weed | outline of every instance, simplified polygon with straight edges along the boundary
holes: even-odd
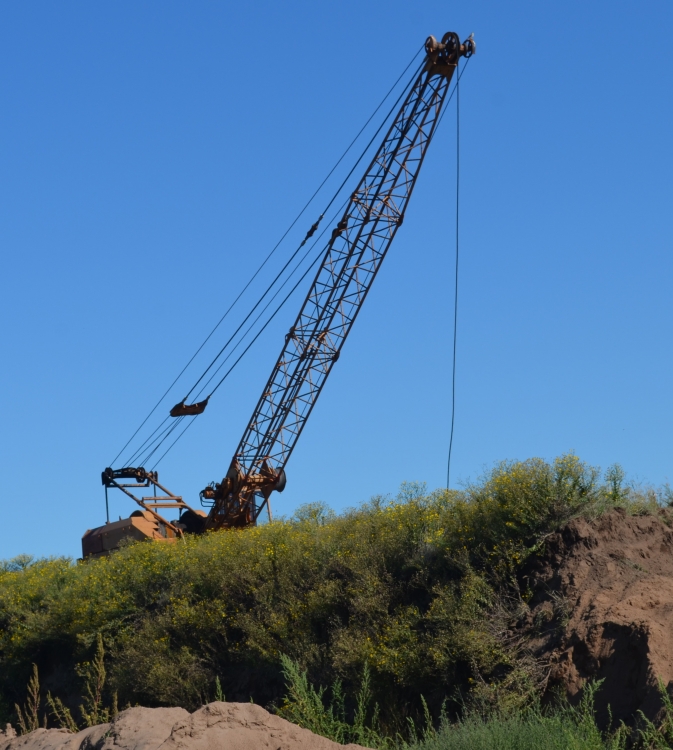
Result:
[[[76,667],[77,674],[84,679],[84,701],[80,708],[85,728],[107,722],[117,714],[117,693],[113,694],[112,705],[108,708],[103,707],[103,691],[105,686],[106,674],[104,659],[104,649],[102,635],[98,632],[96,640],[96,650],[92,661],[81,664]]]
[[[21,734],[26,734],[39,728],[40,688],[39,678],[37,665],[33,664],[33,672],[28,684],[26,701],[23,710],[17,703],[15,706],[19,728]]]
[[[374,705],[369,722],[367,719],[371,705],[370,672],[368,665],[364,665],[360,687],[356,695],[352,721],[347,721],[346,700],[341,681],[335,680],[330,691],[332,697],[327,706],[326,689],[321,687],[316,690],[308,680],[306,671],[302,670],[296,662],[284,655],[281,655],[283,673],[287,683],[287,693],[279,713],[286,719],[315,733],[341,744],[352,742],[369,748],[384,748],[392,745],[381,733],[378,723],[378,706]]]

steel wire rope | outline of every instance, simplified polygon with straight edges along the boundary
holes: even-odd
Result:
[[[283,282],[257,317],[236,344],[217,368],[211,377],[197,394],[196,399],[204,392],[210,382],[226,363],[253,328],[274,300],[299,269],[304,261],[315,247],[327,230],[327,226],[317,238],[301,259],[291,273]],[[164,429],[144,450],[140,449],[134,454],[134,458],[139,455],[143,456],[142,463],[146,462],[156,451],[170,435],[173,431],[174,427]],[[243,353],[244,355],[279,311],[296,289],[296,284],[291,293],[283,301],[248,346]],[[208,397],[214,393],[242,358],[242,354],[218,384]],[[319,254],[299,280],[299,284],[306,274],[320,258],[322,254]],[[159,440],[158,444],[148,453],[157,440]],[[346,202],[343,203],[339,210],[343,209]],[[339,211],[337,211],[332,220],[338,215]],[[188,428],[184,428],[182,435]],[[178,438],[170,447],[177,442]],[[190,424],[194,421],[190,419]]]
[[[236,330],[214,358],[190,390],[184,400],[187,399],[224,352],[243,326],[268,294],[306,242],[307,237],[297,248],[285,265],[270,284]],[[324,209],[321,214],[321,218],[325,215],[339,195],[357,167],[369,150],[373,142],[389,119],[399,102],[415,79],[416,73],[413,79],[404,89],[385,117],[365,148]]]
[[[199,398],[206,389],[209,384],[241,344],[278,295],[295,274],[326,232],[329,225],[343,209],[347,202],[345,201],[333,216],[330,221],[299,261],[290,274],[282,283],[257,317],[251,324],[222,362],[219,365],[206,383],[197,394],[195,398]],[[142,462],[147,461],[160,446],[169,437],[173,430],[172,428],[166,428],[153,440],[147,446],[143,452],[143,446],[134,454],[134,458],[139,455],[143,456]],[[278,308],[264,325],[250,345],[256,340],[261,333],[276,315],[280,308]],[[209,398],[222,383],[226,376],[218,384],[208,397]],[[159,438],[162,438],[149,454],[147,453]],[[321,256],[323,254],[319,254],[317,258],[311,263],[310,269]],[[281,307],[286,303],[289,298],[287,296],[280,306]],[[249,345],[243,353],[247,352],[250,347]],[[242,359],[239,357],[234,366]],[[231,367],[227,375],[234,369]],[[296,284],[292,291],[294,292],[296,288]],[[305,273],[300,280],[300,281],[305,277]],[[171,418],[167,417],[164,422]],[[149,443],[149,439],[145,443]],[[190,420],[190,423],[195,420]]]
[[[276,309],[260,330],[250,342],[234,363],[225,374],[212,391],[211,395],[219,388],[243,357],[275,317],[304,279],[320,259],[322,255],[318,255],[309,266],[288,294]],[[152,471],[158,464],[186,432],[194,421],[193,419],[154,465]]]
[[[452,100],[453,96],[456,92],[457,87],[458,83],[464,72],[471,58],[467,58],[463,67],[463,70],[458,72],[455,85],[453,89],[450,93],[447,100],[446,105],[441,113],[440,118],[434,133],[432,137],[434,138],[438,131],[444,116],[448,110],[448,106]]]
[[[159,406],[222,323],[276,251],[286,237],[343,160],[396,87],[423,48],[421,45],[403,71],[337,161],[273,248],[214,327],[158,401],[140,425],[112,461],[110,465],[114,464]],[[325,212],[324,210],[318,222],[322,219]],[[328,205],[327,209],[332,205],[333,199]]]
[[[221,369],[245,338],[273,301],[288,282],[297,271],[307,256],[323,235],[327,229],[327,227],[322,231],[309,250],[302,258],[290,274],[282,283],[279,289],[276,291],[271,299],[236,344],[234,348],[220,364],[201,390],[200,390],[195,398],[199,398],[213,378]],[[285,298],[281,304],[263,326],[229,370],[225,374],[208,396],[210,398],[233,370],[261,334],[287,301],[296,289],[298,285],[295,285],[289,295]],[[342,183],[342,184],[326,208],[325,211],[330,207],[342,189],[345,183],[348,179],[371,145],[373,140],[388,120],[393,109],[402,97],[409,86],[413,83],[418,72],[417,72],[401,94],[391,110],[384,119],[379,128],[362,154],[350,172],[347,178]],[[154,448],[142,461],[147,461],[170,436],[177,426],[177,423],[167,431],[165,430],[160,434],[164,436]],[[185,428],[154,465],[153,470],[158,464],[186,432],[195,420],[189,420],[189,424]],[[463,74],[469,61],[469,57],[464,66],[462,71],[458,70],[457,80],[452,92],[449,95],[447,102],[447,106],[453,97],[453,94],[457,92],[458,82]],[[302,276],[298,283],[299,285],[310,269],[314,266],[318,259],[317,257]],[[433,136],[438,130],[447,108],[445,107],[441,115]],[[237,330],[236,334],[245,322],[250,316],[254,310],[263,299],[262,297]],[[294,258],[301,247],[291,256]],[[167,417],[162,424],[164,424],[164,422],[171,417]],[[455,372],[454,374],[454,387],[455,385]],[[328,226],[333,219],[333,217],[328,224]],[[345,205],[345,201],[341,208]],[[454,371],[455,369],[455,362],[454,364]],[[338,215],[339,211],[335,214]],[[197,382],[194,387],[199,383]],[[182,419],[181,417],[178,422]]]
[[[283,301],[279,307],[275,310],[273,314],[266,322],[260,331],[256,335],[243,352],[225,374],[208,396],[208,400],[212,396],[240,361],[275,316],[289,298],[306,275],[316,263],[320,256],[318,256],[304,273],[290,293]],[[402,92],[393,106],[382,122],[377,131],[374,135],[358,160],[344,180],[325,210],[332,204],[348,180],[359,163],[365,155],[376,137],[380,131],[387,122],[401,99],[410,87],[414,85],[423,63],[421,65]],[[191,420],[189,424],[169,447],[153,467],[154,469],[158,464],[186,432],[187,430],[194,420]],[[228,355],[224,362],[217,368],[216,373],[222,367],[230,355]],[[252,325],[253,325],[259,320],[264,311],[261,313]],[[204,386],[196,397],[197,399],[205,389]],[[164,437],[159,445],[163,443],[170,433]],[[240,344],[244,337],[236,344],[236,348]],[[244,336],[248,334],[252,327],[252,326],[246,332]],[[452,92],[448,101],[452,99],[453,92]],[[439,127],[441,120],[441,116],[437,126]],[[322,236],[326,230],[323,230],[320,236]],[[283,287],[289,279],[288,278],[283,284]],[[211,377],[208,382],[212,382],[212,375]],[[268,308],[270,301],[264,309]],[[298,264],[297,269],[301,263],[303,260]],[[273,297],[277,296],[278,292]]]
[[[232,350],[223,361],[216,369],[209,379],[204,385],[195,398],[198,398],[206,389],[209,383],[213,380],[215,376],[221,369],[229,358],[243,341],[266,311],[274,300],[299,269],[312,250],[327,230],[327,227],[321,233],[314,243],[299,261],[294,269],[290,274],[282,283],[256,318],[236,344]],[[341,206],[333,216],[332,221],[336,218],[348,202],[344,201]],[[208,397],[209,399],[215,391],[213,390]],[[314,260],[312,265],[316,262]]]
[[[170,429],[170,425],[166,426],[163,430],[161,428],[171,419],[169,414],[159,425],[127,460],[122,464],[125,466],[132,466],[134,461],[140,456],[157,440],[168,430]],[[157,436],[156,433],[160,433]]]
[[[350,178],[360,162],[368,152],[374,140],[388,121],[402,98],[414,83],[424,63],[421,63],[419,70],[415,72],[409,83],[406,85],[370,140],[344,180],[343,181],[323,211],[322,216],[327,212],[343,189],[345,185]],[[267,295],[295,257],[308,238],[305,238],[270,285],[268,287],[239,326],[196,382],[192,387],[184,400],[188,398],[203,378],[214,365],[251,316]],[[240,356],[226,374],[213,390],[207,398],[209,399],[239,362],[241,358]],[[288,277],[282,284],[280,288],[272,297],[272,301],[287,282],[298,269],[306,256],[306,254]],[[147,460],[169,436],[173,430],[171,429],[163,436],[157,446],[143,460]],[[252,344],[271,321],[278,311],[277,309],[272,316],[255,337],[251,343]],[[218,367],[215,372],[218,372],[231,355],[231,352]],[[320,234],[310,249],[314,247],[325,232],[326,227]],[[251,326],[246,332],[236,345],[234,349],[239,345],[244,337],[250,332]],[[252,325],[254,325],[268,307],[269,302],[260,315],[255,320]],[[245,349],[244,354],[249,350],[250,345]],[[196,398],[204,391],[203,387]],[[208,383],[212,381],[212,377],[206,382]],[[419,54],[417,52],[413,59]],[[409,64],[405,70],[408,70]],[[182,434],[187,431],[185,429]],[[346,204],[347,200],[342,206]]]
[[[459,82],[462,74],[459,70],[455,87],[456,95],[456,192],[455,215],[455,274],[454,307],[453,343],[452,354],[451,421],[449,445],[447,463],[447,477],[446,490],[450,489],[450,472],[454,433],[455,415],[456,354],[457,350],[457,324],[459,280],[459,207],[460,185],[460,101]],[[463,67],[464,72],[467,63]]]

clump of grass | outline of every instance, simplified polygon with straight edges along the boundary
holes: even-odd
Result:
[[[76,669],[77,673],[84,680],[84,688],[83,703],[79,706],[85,728],[108,722],[118,714],[116,691],[112,696],[112,702],[110,707],[104,707],[104,692],[106,680],[105,657],[102,635],[97,632],[95,654],[91,661],[77,665]]]
[[[639,733],[642,747],[648,750],[671,750],[673,747],[673,703],[664,683],[660,677],[658,681],[660,695],[663,703],[662,720],[658,726],[650,720],[641,711],[639,714],[642,725]]]
[[[15,707],[20,734],[26,734],[39,728],[39,710],[41,702],[40,695],[40,687],[38,670],[37,666],[33,663],[33,671],[27,687],[27,697],[23,708],[17,703]]]
[[[576,708],[563,699],[554,707],[543,710],[538,701],[519,708],[481,712],[472,709],[463,719],[451,722],[443,708],[440,714],[439,728],[435,728],[429,709],[422,698],[424,727],[419,738],[414,721],[408,720],[406,738],[398,734],[393,738],[383,735],[377,721],[377,711],[375,705],[370,724],[365,721],[370,710],[369,673],[365,667],[361,687],[353,702],[350,722],[346,714],[346,699],[340,681],[336,681],[329,692],[324,688],[315,688],[309,681],[305,672],[289,658],[282,657],[283,669],[287,684],[287,694],[279,713],[291,721],[333,741],[343,743],[353,742],[363,746],[383,750],[548,750],[626,750],[630,732],[623,725],[613,732],[602,733],[595,722],[594,700],[601,683],[588,683]],[[667,724],[664,732],[650,724],[640,737],[641,747],[670,748],[669,744],[649,744],[651,736],[658,740],[672,728]]]
[[[52,719],[56,721],[58,727],[76,733],[81,728],[91,727],[111,721],[118,714],[117,699],[117,694],[113,692],[111,705],[107,708],[104,704],[104,693],[106,680],[105,659],[105,654],[102,636],[99,632],[96,638],[96,649],[92,660],[76,665],[76,672],[83,680],[83,701],[79,708],[82,719],[81,727],[76,723],[71,711],[58,696],[52,696],[51,692],[47,692],[47,704],[50,710]]]
[[[313,732],[341,744],[353,743],[370,748],[385,748],[392,747],[392,742],[382,735],[378,720],[378,705],[371,706],[370,671],[366,662],[364,666],[360,687],[355,697],[351,721],[347,719],[346,698],[341,681],[335,680],[330,690],[330,699],[328,703],[325,687],[316,688],[309,682],[306,672],[295,662],[285,655],[281,655],[282,670],[287,684],[287,693],[278,713],[288,720]]]

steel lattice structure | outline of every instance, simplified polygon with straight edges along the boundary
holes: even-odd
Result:
[[[431,36],[426,43],[427,58],[364,175],[351,196],[342,218],[333,231],[322,262],[296,320],[286,336],[283,348],[241,440],[228,473],[222,483],[210,486],[202,492],[202,498],[213,503],[206,527],[246,525],[254,521],[273,490],[283,491],[285,481],[284,468],[348,335],[400,225],[445,103],[451,80],[461,55],[469,57],[474,51],[474,43],[471,38],[461,45],[458,36],[452,32],[445,35],[440,44]]]

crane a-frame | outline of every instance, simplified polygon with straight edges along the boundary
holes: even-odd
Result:
[[[321,264],[294,324],[285,335],[284,345],[222,481],[207,486],[201,493],[202,504],[210,505],[209,514],[194,509],[159,483],[157,472],[148,472],[143,467],[106,468],[101,477],[106,489],[116,486],[143,508],[128,519],[87,531],[83,538],[83,556],[103,554],[117,547],[123,537],[173,540],[185,533],[253,525],[274,491],[282,492],[286,483],[285,466],[348,335],[394,237],[401,224],[422,165],[446,101],[449,86],[461,56],[470,57],[476,49],[472,36],[461,44],[458,34],[449,31],[439,42],[431,35],[425,43],[426,60],[409,90],[381,144],[347,203],[344,213],[332,231]],[[193,405],[177,404],[171,412],[171,416],[194,415],[203,411],[208,401]],[[178,509],[180,521],[167,521],[156,511],[168,508]],[[129,489],[153,486],[153,496],[138,498]],[[157,497],[157,487],[165,494]]]

